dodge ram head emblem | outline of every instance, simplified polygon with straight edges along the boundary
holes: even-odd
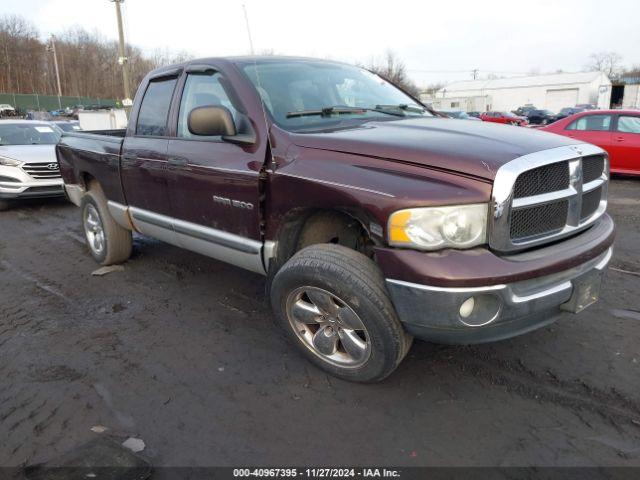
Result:
[[[48,170],[57,170],[58,168],[58,164],[56,163],[51,163],[46,166]]]

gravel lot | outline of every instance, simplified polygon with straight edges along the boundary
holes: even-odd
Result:
[[[394,375],[377,385],[350,384],[325,375],[301,358],[275,327],[270,311],[263,300],[264,281],[261,277],[144,237],[136,237],[134,254],[123,270],[102,277],[90,276],[97,267],[85,248],[77,208],[63,201],[32,202],[0,214],[0,465],[15,466],[48,460],[95,438],[92,426],[103,425],[114,438],[138,437],[147,444],[141,455],[155,465],[390,465],[401,466],[436,465],[603,465],[640,466],[640,276],[619,271],[640,272],[640,180],[620,178],[612,181],[610,209],[618,225],[616,248],[600,302],[579,316],[567,316],[552,326],[515,339],[482,346],[455,347],[416,342],[410,354]]]

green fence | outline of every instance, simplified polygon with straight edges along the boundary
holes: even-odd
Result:
[[[116,106],[117,101],[112,99],[104,99],[85,97],[61,96],[61,97],[49,95],[27,94],[20,94],[0,93],[0,104],[8,104],[22,111],[29,110],[44,110],[49,111],[67,107],[72,107],[76,105],[82,105],[87,106],[91,105],[110,106]]]

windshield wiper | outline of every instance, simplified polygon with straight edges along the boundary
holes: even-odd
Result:
[[[314,110],[304,110],[298,111],[288,112],[286,116],[288,118],[311,116],[320,116],[325,117],[330,116],[336,114],[354,114],[363,113],[368,110],[364,108],[352,107],[323,107],[322,109]]]
[[[400,110],[406,112],[425,113],[425,109],[415,106],[411,106],[407,104],[397,104],[395,105],[376,105],[375,110],[385,111],[385,112],[389,109]]]
[[[376,108],[358,107],[335,106],[333,107],[326,107],[316,110],[305,110],[290,112],[287,113],[286,117],[289,118],[311,116],[315,116],[330,117],[331,115],[350,114],[362,114],[368,111],[370,111],[397,116],[404,116],[404,113],[389,111],[376,105]]]

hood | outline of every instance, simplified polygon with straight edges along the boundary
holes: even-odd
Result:
[[[27,163],[52,162],[57,162],[55,151],[55,145],[49,145],[8,145],[0,146],[0,155]]]
[[[494,179],[497,168],[518,157],[538,151],[580,143],[567,137],[559,136],[522,127],[509,126],[487,122],[463,122],[433,117],[391,121],[368,122],[353,128],[310,134],[293,134],[292,139],[295,144],[302,147],[362,155],[458,172],[490,180]]]

